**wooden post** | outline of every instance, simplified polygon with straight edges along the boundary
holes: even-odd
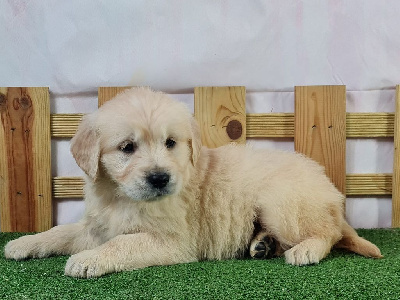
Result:
[[[105,103],[107,101],[113,98],[118,94],[127,89],[131,87],[99,87],[98,90],[98,107],[99,107]]]
[[[304,154],[310,157],[325,167],[326,173],[338,189],[345,195],[346,193],[346,176],[345,159],[346,137],[346,90],[345,86],[299,86],[295,88],[295,150]]]
[[[50,108],[48,88],[28,88],[16,87],[8,88],[2,87],[0,91],[0,112],[1,116],[0,133],[0,192],[1,228],[2,232],[31,232],[48,230],[52,225],[51,176],[51,152],[50,129]]]
[[[400,128],[400,85],[397,85],[396,90],[396,96],[395,100],[396,102],[395,117],[394,140],[394,157],[393,174],[392,183],[393,181],[392,190],[392,227],[400,227],[400,132],[399,134]]]
[[[233,142],[244,144],[246,141],[246,126],[245,87],[196,87],[194,90],[194,100],[195,116],[200,126],[202,143],[208,147],[213,148],[218,147]]]

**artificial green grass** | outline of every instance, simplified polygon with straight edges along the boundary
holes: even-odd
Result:
[[[133,271],[107,275],[96,279],[77,279],[64,276],[63,272],[67,257],[54,257],[46,259],[36,259],[19,262],[5,259],[4,254],[0,254],[0,299],[259,299],[400,299],[400,229],[375,229],[373,230],[358,230],[360,235],[377,244],[384,255],[383,259],[369,259],[339,250],[333,250],[331,254],[317,265],[298,267],[286,265],[283,258],[264,260],[254,260],[250,259],[202,262],[169,266],[153,267]],[[18,233],[0,233],[0,246],[2,250],[6,242],[22,235]]]

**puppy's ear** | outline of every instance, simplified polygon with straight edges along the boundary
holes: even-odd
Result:
[[[191,123],[191,127],[192,137],[189,143],[191,150],[191,162],[194,167],[196,163],[200,154],[200,152],[202,145],[201,140],[200,129],[198,124],[196,120],[192,117],[190,121]]]
[[[77,163],[80,168],[91,178],[95,180],[97,176],[100,153],[99,139],[97,135],[96,131],[94,127],[94,119],[92,115],[86,115],[83,119],[75,135],[71,141],[71,152]]]

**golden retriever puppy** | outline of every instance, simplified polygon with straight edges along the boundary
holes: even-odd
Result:
[[[299,154],[276,151],[254,150],[249,147],[230,145],[210,150],[201,146],[198,126],[190,113],[182,103],[176,102],[166,95],[146,88],[133,88],[118,95],[95,112],[85,117],[72,141],[71,150],[78,164],[87,173],[85,191],[86,211],[82,220],[74,224],[57,226],[46,232],[22,237],[8,243],[5,248],[5,257],[12,259],[40,258],[52,255],[72,255],[67,261],[65,275],[87,278],[100,276],[108,273],[141,268],[157,265],[166,265],[196,261],[229,259],[240,256],[249,248],[253,236],[254,222],[258,222],[263,229],[255,238],[256,243],[262,241],[267,236],[277,240],[289,264],[304,265],[317,263],[326,256],[335,245],[369,257],[381,257],[379,248],[358,236],[343,218],[343,206],[344,198],[325,175],[323,168],[313,161]]]

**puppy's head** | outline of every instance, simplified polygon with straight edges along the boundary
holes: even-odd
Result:
[[[78,164],[88,176],[94,180],[99,176],[104,176],[115,182],[118,188],[118,193],[123,194],[135,200],[155,200],[165,196],[178,193],[189,179],[191,169],[196,163],[200,151],[201,145],[198,126],[190,113],[183,104],[175,101],[165,94],[152,91],[146,88],[133,88],[122,93],[106,103],[97,111],[85,117],[71,143],[71,151]]]

